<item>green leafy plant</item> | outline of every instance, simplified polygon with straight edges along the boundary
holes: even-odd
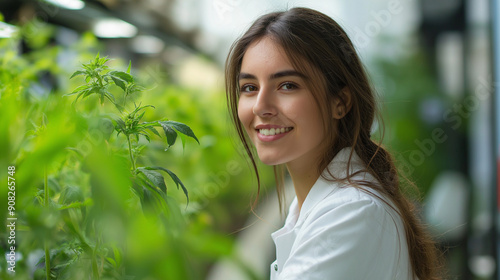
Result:
[[[27,53],[18,53],[20,37],[0,41],[0,81],[0,142],[6,151],[0,155],[1,170],[16,166],[16,205],[17,229],[16,252],[22,257],[16,261],[16,274],[9,273],[6,262],[0,263],[0,279],[203,279],[215,259],[231,255],[233,235],[226,234],[244,221],[246,205],[233,201],[252,191],[249,172],[234,173],[229,181],[244,188],[220,187],[221,193],[216,197],[207,195],[213,176],[228,168],[228,162],[236,156],[229,137],[217,137],[226,131],[222,102],[211,96],[162,80],[152,89],[144,89],[136,80],[139,76],[142,85],[153,76],[145,69],[128,69],[118,60],[96,57],[98,42],[89,32],[72,46],[43,46],[51,40],[31,36],[50,36],[51,32],[38,32],[43,24],[31,25],[37,32],[21,33],[23,40],[37,39],[36,48]],[[59,51],[68,47],[78,56],[63,65],[52,63],[60,58]],[[67,69],[74,69],[73,61],[87,61],[71,79]],[[189,138],[201,143],[200,149],[186,149]],[[246,163],[242,160],[237,164],[231,162],[232,170],[237,170]],[[9,248],[5,242],[0,247],[0,254],[8,254]],[[187,125],[172,120],[188,123],[204,138],[198,138]],[[0,240],[6,240],[9,234],[4,228],[0,232]],[[0,192],[0,198],[7,201],[7,193],[4,187]],[[1,172],[0,180],[4,182],[6,172]],[[0,211],[0,217],[6,219],[6,211]],[[47,77],[53,82],[46,87]],[[183,191],[172,191],[174,186]],[[169,119],[163,115],[167,110]]]
[[[158,196],[159,201],[164,200],[167,190],[164,177],[159,171],[163,171],[168,174],[175,183],[177,188],[181,187],[189,202],[188,191],[182,182],[173,172],[166,168],[160,167],[136,167],[136,155],[134,155],[141,135],[150,143],[152,134],[161,137],[160,133],[156,129],[156,127],[161,127],[165,135],[168,145],[165,150],[175,144],[178,132],[194,139],[199,143],[199,141],[190,127],[185,124],[165,119],[148,122],[142,120],[146,112],[146,108],[154,108],[154,105],[138,105],[134,104],[134,109],[129,113],[122,113],[127,104],[127,96],[141,92],[144,88],[138,85],[130,73],[131,69],[131,62],[126,72],[111,70],[104,64],[110,60],[104,56],[102,59],[98,53],[94,60],[86,64],[83,64],[83,70],[75,71],[71,77],[84,76],[85,83],[66,96],[76,95],[75,103],[80,98],[85,99],[93,94],[98,95],[101,106],[106,99],[111,102],[122,114],[112,119],[118,136],[121,134],[126,137],[135,189],[142,202],[146,202],[145,197],[150,197],[142,192],[149,192],[154,196]],[[123,92],[124,98],[123,104],[118,104],[114,95],[110,92],[109,87],[114,84],[119,87]],[[133,141],[135,137],[135,144]]]
[[[71,110],[75,116],[83,117],[83,124],[91,127],[93,122],[111,122],[116,138],[107,133],[105,142],[97,142],[91,145],[92,151],[86,153],[78,147],[66,147],[68,153],[74,152],[74,156],[65,157],[62,167],[57,173],[46,171],[51,167],[45,167],[43,185],[37,196],[37,200],[42,209],[45,217],[56,217],[54,222],[60,225],[44,229],[46,235],[58,233],[61,226],[69,236],[61,238],[62,245],[55,245],[56,240],[44,239],[44,256],[40,258],[39,265],[45,267],[45,278],[74,279],[74,274],[82,273],[93,279],[107,278],[121,279],[130,275],[124,269],[131,264],[121,258],[126,252],[127,237],[119,243],[112,243],[108,235],[117,235],[113,232],[108,232],[104,226],[111,219],[120,221],[119,227],[128,227],[122,208],[133,212],[135,207],[125,206],[137,197],[145,213],[152,211],[152,217],[158,217],[172,233],[181,230],[183,218],[176,203],[167,194],[167,185],[163,174],[167,174],[173,181],[177,189],[181,188],[189,202],[188,190],[176,174],[168,168],[157,166],[140,166],[140,152],[146,145],[141,141],[141,137],[149,143],[153,136],[162,137],[158,129],[163,131],[167,144],[165,151],[175,143],[179,133],[200,142],[190,127],[185,124],[164,118],[153,121],[144,121],[146,109],[154,109],[153,105],[138,105],[131,101],[145,89],[138,84],[130,73],[131,67],[125,72],[112,70],[105,63],[110,59],[102,58],[98,54],[93,60],[82,66],[83,70],[75,71],[71,77],[83,76],[83,85],[78,86],[73,92],[64,96],[76,96]],[[78,114],[77,102],[96,95],[101,107],[92,114]],[[51,134],[51,118],[42,114],[42,125],[33,124],[33,141]],[[82,171],[89,174],[73,181],[77,184],[79,180],[89,183],[92,198],[87,198],[81,188],[68,186],[62,187],[58,183],[69,184],[68,176],[74,176]],[[128,176],[123,177],[125,169],[121,168],[128,158]],[[116,108],[117,112],[107,111],[106,101]],[[109,174],[102,174],[102,166],[109,166]],[[122,189],[128,186],[129,190],[128,195]],[[97,213],[109,213],[110,218]],[[121,192],[121,199],[114,197]],[[122,157],[125,153],[129,157]],[[74,162],[66,165],[68,161]]]

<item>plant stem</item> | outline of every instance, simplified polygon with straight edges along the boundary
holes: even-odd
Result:
[[[127,135],[128,146],[130,159],[132,164],[133,171],[137,170],[136,169],[136,166],[134,157],[132,152],[132,148],[130,139],[130,135]]]
[[[47,280],[51,280],[50,273],[50,254],[47,241],[46,238],[44,243],[45,257],[46,277]],[[47,209],[49,206],[49,193],[48,182],[47,167],[45,167],[44,174],[44,205]]]

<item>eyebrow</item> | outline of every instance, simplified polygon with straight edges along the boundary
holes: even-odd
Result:
[[[279,78],[283,77],[292,76],[297,76],[306,80],[307,76],[295,70],[286,70],[275,73],[271,74],[269,77],[270,80]],[[256,76],[255,76],[251,74],[242,72],[242,73],[239,74],[238,78],[239,80],[244,79],[257,79]]]

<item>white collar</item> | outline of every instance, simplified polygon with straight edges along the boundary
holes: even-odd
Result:
[[[318,203],[331,193],[337,190],[340,185],[338,183],[326,180],[321,175],[312,187],[307,195],[305,200],[302,205],[297,221],[295,225],[300,225],[305,219],[313,208]],[[341,179],[346,177],[347,171],[347,165],[352,148],[347,147],[340,150],[327,167],[336,178]],[[354,150],[353,152],[350,164],[349,173],[352,174],[365,168],[365,165]],[[296,211],[298,206],[297,203],[297,198],[295,197],[292,203],[291,211]],[[326,169],[323,172],[324,177],[330,179],[331,177]]]

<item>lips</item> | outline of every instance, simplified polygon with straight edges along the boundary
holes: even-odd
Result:
[[[257,136],[261,141],[268,142],[274,141],[280,139],[285,136],[292,130],[293,130],[293,127],[282,126],[276,125],[259,125],[254,128],[257,132]]]
[[[260,129],[258,129],[258,132],[263,135],[267,136],[271,136],[283,133],[289,132],[292,128],[293,127],[282,127],[280,128]]]

